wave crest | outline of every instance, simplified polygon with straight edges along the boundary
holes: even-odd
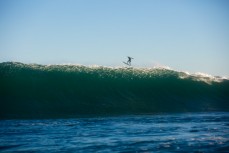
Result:
[[[122,114],[168,112],[212,111],[229,111],[229,80],[224,78],[211,76],[204,74],[190,74],[165,68],[140,68],[118,67],[91,66],[77,65],[49,65],[27,64],[11,62],[0,63],[0,118],[13,117],[45,117],[93,114]]]

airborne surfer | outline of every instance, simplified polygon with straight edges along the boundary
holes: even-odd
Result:
[[[135,58],[133,58],[128,56],[128,59],[127,64],[130,65],[131,65],[131,60]]]
[[[131,66],[131,60],[134,59],[134,58],[127,56],[128,60],[127,62],[122,62],[125,64],[129,66]]]

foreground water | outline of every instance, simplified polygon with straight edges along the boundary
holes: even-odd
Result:
[[[0,151],[3,152],[229,152],[229,113],[187,113],[185,114],[150,115],[121,116],[117,117],[77,118],[73,119],[21,120],[0,120]]]

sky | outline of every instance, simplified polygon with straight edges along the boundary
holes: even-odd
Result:
[[[225,0],[0,0],[0,62],[12,61],[26,63],[51,64],[63,64],[67,63],[89,65],[120,66],[124,66],[122,62],[127,60],[127,56],[133,57],[132,65],[135,67],[167,66],[173,69],[181,71],[187,71],[191,73],[199,72],[206,73],[213,75],[229,77],[229,1]]]

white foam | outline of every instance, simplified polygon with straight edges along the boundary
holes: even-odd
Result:
[[[151,72],[159,74],[160,72],[153,70],[168,70],[173,71],[178,73],[179,78],[184,79],[191,79],[195,81],[200,81],[204,82],[208,84],[212,84],[212,82],[221,82],[224,80],[229,80],[227,77],[214,76],[209,74],[200,72],[192,73],[191,73],[187,71],[183,71],[175,70],[168,66],[162,65],[156,65],[152,67],[135,67],[117,66],[111,67],[113,66],[109,66],[95,65],[97,64],[91,65],[86,65],[71,63],[63,63],[61,64],[50,64],[46,65],[36,64],[28,64],[28,66],[35,69],[40,68],[42,69],[47,67],[58,66],[58,65],[63,66],[71,66],[84,67],[92,69],[111,69],[120,70],[118,69],[125,70],[136,70],[144,74],[151,73]],[[21,65],[25,65],[23,63],[15,62],[10,62],[12,63],[19,66]],[[130,68],[132,69],[129,69]]]

